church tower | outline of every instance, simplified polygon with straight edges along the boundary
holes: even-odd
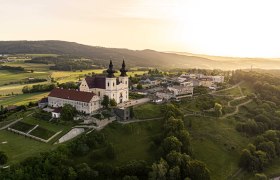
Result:
[[[121,95],[123,97],[120,97],[120,101],[124,102],[129,100],[129,79],[126,73],[127,73],[126,64],[125,66],[125,62],[123,59],[122,68],[120,70],[121,74],[119,78],[119,81],[122,83],[123,91]]]
[[[110,99],[115,99],[116,101],[116,96],[117,96],[116,92],[117,88],[117,83],[116,78],[113,74],[117,72],[113,69],[113,65],[111,59],[110,61],[109,68],[107,69],[106,86],[106,95],[108,95]]]

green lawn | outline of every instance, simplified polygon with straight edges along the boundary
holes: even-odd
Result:
[[[228,96],[226,95],[236,96],[237,97],[242,96],[238,87],[235,87],[227,90],[221,91],[219,91],[213,94],[222,95],[224,95]]]
[[[34,130],[30,132],[31,135],[47,140],[55,134],[56,132],[51,131],[41,127],[42,126],[38,126],[38,127],[34,129]]]
[[[238,162],[240,155],[241,150],[246,147],[249,142],[248,138],[244,137],[239,133],[235,130],[235,124],[234,120],[228,119],[223,119],[198,117],[186,117],[186,128],[190,131],[191,137],[191,144],[193,149],[194,157],[199,160],[203,161],[207,166],[209,168],[212,179],[225,179],[236,172],[239,168],[238,167]],[[190,121],[191,123],[191,129],[190,126]]]
[[[238,99],[230,102],[231,107],[232,106],[236,106],[243,103],[247,102],[249,100],[250,99],[246,97],[244,98]]]
[[[151,103],[147,103],[145,104],[144,104],[134,107],[134,112],[136,120],[137,119],[145,119],[161,117],[163,116],[161,110],[162,105],[159,105]]]
[[[29,102],[33,102],[38,101],[44,97],[48,97],[46,96],[50,93],[46,92],[40,92],[38,93],[21,94],[17,95],[3,97],[1,98],[0,96],[0,105],[6,106],[11,105],[19,105],[28,104]]]
[[[43,143],[30,138],[19,135],[9,131],[4,130],[0,130],[0,149],[6,153],[8,157],[8,164],[19,162],[23,160],[28,157],[35,156],[42,152],[46,152],[51,150],[55,148],[56,146],[47,143]],[[1,143],[3,142],[8,142],[5,144]]]
[[[252,94],[254,92],[253,85],[249,83],[242,83],[241,85],[240,83],[241,90],[242,88],[243,93],[245,96],[248,95]]]
[[[33,125],[19,121],[19,122],[16,123],[11,126],[9,126],[13,129],[23,132],[27,133],[28,131],[35,127],[35,125]]]

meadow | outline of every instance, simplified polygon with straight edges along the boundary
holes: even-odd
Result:
[[[160,120],[153,121],[145,122],[140,122],[129,124],[124,124],[124,125],[117,123],[112,123],[106,127],[101,131],[107,139],[109,143],[113,144],[115,148],[116,154],[116,159],[112,159],[105,156],[102,156],[95,159],[96,154],[104,154],[104,149],[102,148],[92,150],[89,154],[83,157],[76,158],[76,162],[86,162],[89,164],[94,165],[100,163],[104,163],[110,165],[119,165],[135,160],[144,160],[150,164],[154,162],[156,157],[155,153],[150,149],[152,140],[153,137],[159,135],[161,132]]]
[[[0,97],[0,104],[4,106],[13,105],[24,105],[29,103],[30,102],[34,102],[38,101],[44,97],[48,97],[46,96],[50,93],[46,92],[38,92],[40,93],[35,93],[21,94],[9,96],[6,96]]]

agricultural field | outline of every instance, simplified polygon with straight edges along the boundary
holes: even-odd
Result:
[[[0,86],[7,85],[12,84],[10,83],[19,84],[16,82],[18,82],[25,79],[30,78],[35,78],[48,79],[49,75],[49,73],[45,72],[36,72],[36,71],[32,73],[28,72],[14,71],[0,70]]]
[[[48,92],[41,92],[37,93],[21,94],[18,95],[8,96],[0,96],[0,104],[4,106],[13,105],[24,105],[29,103],[30,102],[34,102],[38,101],[44,97],[48,97],[46,96],[50,93]]]
[[[72,71],[56,71],[51,73],[51,78],[52,78],[58,82],[61,83],[63,83],[71,81],[76,81],[80,80],[86,76],[87,75],[91,75],[91,73],[98,74],[102,74],[105,69],[95,69],[93,70],[87,70],[71,72]],[[134,77],[136,75],[141,75],[147,72],[145,71],[135,71],[131,72],[128,72],[127,75],[130,76]],[[114,75],[119,76],[120,74],[120,72],[119,72]]]

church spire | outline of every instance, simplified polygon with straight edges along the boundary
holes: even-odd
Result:
[[[110,60],[109,68],[107,69],[107,73],[108,73],[107,77],[111,78],[114,77],[114,73],[116,72],[113,68],[112,60]]]
[[[120,69],[121,75],[119,76],[124,76],[122,77],[127,76],[126,71],[127,73],[125,62],[123,58],[122,68]]]

